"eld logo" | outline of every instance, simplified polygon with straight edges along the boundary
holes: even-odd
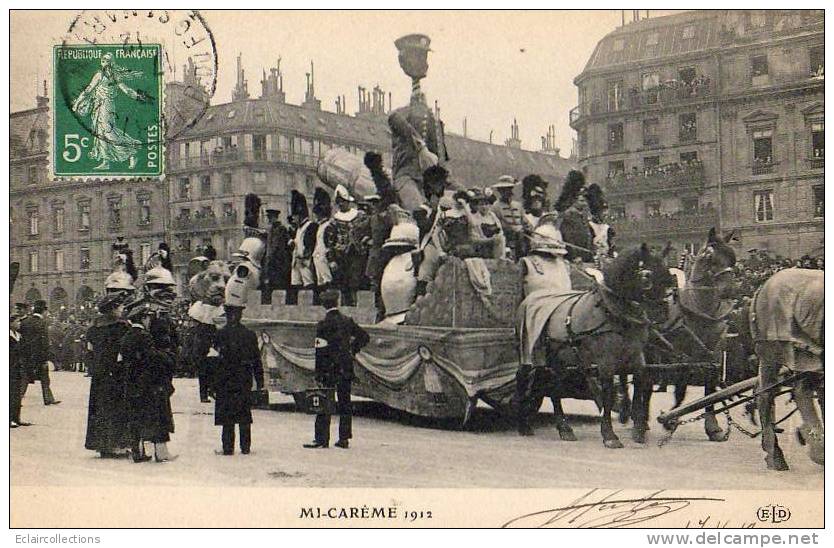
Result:
[[[791,516],[791,513],[789,509],[780,505],[761,506],[757,512],[757,519],[762,522],[781,523],[789,520]]]

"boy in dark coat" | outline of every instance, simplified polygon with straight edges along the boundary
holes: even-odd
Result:
[[[323,386],[336,388],[337,411],[340,416],[339,429],[339,439],[335,445],[347,450],[352,434],[351,383],[354,376],[354,357],[369,341],[369,335],[350,318],[342,315],[338,309],[339,295],[338,291],[330,290],[320,296],[320,303],[327,311],[324,319],[317,323],[315,346],[315,370],[316,380]],[[329,446],[331,416],[327,414],[317,414],[315,421],[315,437],[313,442],[303,445],[306,449],[326,448]]]
[[[119,354],[125,369],[127,407],[131,436],[133,458],[135,462],[143,462],[151,459],[144,453],[144,441],[154,443],[154,457],[157,462],[174,460],[168,451],[167,444],[174,429],[173,415],[169,399],[174,391],[172,381],[175,364],[175,355],[169,343],[154,337],[152,326],[154,312],[148,302],[140,300],[132,303],[126,317],[132,325],[121,340]]]
[[[98,305],[100,314],[86,332],[87,349],[92,363],[90,369],[92,373],[90,388],[85,449],[99,452],[102,458],[113,458],[117,456],[117,451],[130,446],[130,434],[128,428],[125,389],[124,363],[117,360],[122,339],[130,329],[130,325],[121,318],[124,307],[124,293],[107,293]]]
[[[262,364],[256,335],[240,323],[243,307],[228,305],[224,305],[227,324],[216,333],[214,344],[219,356],[212,383],[215,400],[215,425],[222,426],[221,438],[224,455],[234,455],[235,423],[240,429],[240,449],[243,454],[249,454],[251,447],[251,425],[253,421],[251,411],[251,394],[254,376],[256,390],[261,391],[264,385]]]

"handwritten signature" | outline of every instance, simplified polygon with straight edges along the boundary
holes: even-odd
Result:
[[[722,502],[726,499],[702,497],[663,496],[666,490],[651,491],[647,496],[635,498],[622,498],[622,490],[610,490],[592,489],[565,506],[530,513],[514,518],[501,526],[505,528],[623,528],[650,521],[657,518],[689,508],[693,503],[705,501]]]

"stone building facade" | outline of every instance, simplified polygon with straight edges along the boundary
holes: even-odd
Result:
[[[10,260],[19,262],[21,266],[12,297],[12,302],[46,300],[54,312],[62,306],[90,303],[95,295],[103,292],[104,279],[110,273],[113,254],[112,245],[120,236],[131,246],[138,266],[164,240],[166,233],[166,188],[163,183],[148,181],[132,182],[108,180],[74,181],[53,180],[49,178],[48,158],[50,143],[49,98],[42,96],[37,98],[37,108],[10,114]]]
[[[635,22],[615,30],[600,41],[582,73],[574,79],[579,91],[579,105],[571,111],[570,124],[577,131],[578,159],[590,180],[604,183],[621,243],[634,244],[644,240],[660,246],[671,240],[677,249],[698,248],[710,226],[735,231],[737,249],[760,248],[791,258],[822,251],[823,239],[824,112],[824,40],[823,13],[817,10],[694,11]]]

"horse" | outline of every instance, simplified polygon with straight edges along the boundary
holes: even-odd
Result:
[[[824,428],[812,399],[816,393],[821,408],[824,412],[824,271],[796,268],[789,268],[773,275],[756,291],[750,305],[750,330],[759,364],[759,386],[758,403],[762,432],[762,447],[765,452],[767,468],[781,471],[789,468],[778,442],[774,418],[774,395],[770,389],[778,382],[782,367],[798,375],[794,381],[793,396],[802,418],[802,424],[798,433],[801,444],[809,444],[809,457],[814,462],[824,466]]]
[[[662,313],[663,321],[659,322],[654,332],[655,338],[647,350],[647,363],[700,362],[715,362],[724,348],[724,340],[727,330],[727,318],[732,310],[732,304],[728,301],[735,294],[736,286],[733,273],[736,260],[735,251],[728,245],[733,233],[722,239],[712,227],[701,251],[690,260],[685,272],[684,286],[675,289],[674,297]],[[710,441],[722,441],[726,439],[716,420],[713,405],[706,408],[705,431]],[[707,396],[716,390],[716,378],[707,370],[703,379],[704,392]],[[649,406],[652,393],[651,385],[645,385],[639,396],[635,387],[635,399],[640,399],[643,405]],[[679,407],[686,395],[687,384],[682,383],[675,386],[675,408]]]
[[[623,448],[622,443],[613,431],[611,413],[615,398],[614,375],[632,372],[639,376],[645,363],[643,347],[648,338],[650,322],[645,311],[646,306],[658,306],[674,282],[661,259],[650,252],[644,243],[640,248],[623,253],[603,268],[603,282],[586,291],[563,292],[547,289],[531,292],[520,305],[517,319],[521,364],[532,363],[532,351],[542,334],[546,337],[547,365],[552,371],[556,388],[569,376],[568,365],[577,366],[602,410],[600,431],[606,448]],[[562,440],[574,440],[573,433],[565,418],[558,395],[554,393],[554,413]],[[634,440],[644,444],[649,417],[637,415],[635,419]],[[595,364],[599,378],[592,378],[592,368]]]

